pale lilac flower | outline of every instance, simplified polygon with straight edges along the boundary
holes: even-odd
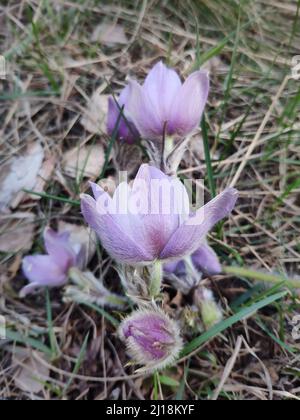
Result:
[[[189,200],[187,192],[183,184],[177,179],[171,178],[155,168],[148,165],[142,165],[131,188],[125,183],[120,184],[112,198],[101,188],[95,184],[91,184],[95,199],[88,195],[82,195],[81,200],[82,213],[86,221],[97,233],[104,247],[112,257],[122,263],[134,265],[140,264],[145,265],[158,260],[164,262],[181,259],[186,256],[194,253],[204,241],[207,234],[212,227],[231,212],[237,200],[238,193],[235,189],[229,188],[205,205],[195,213],[189,215]]]
[[[179,329],[175,322],[168,317],[162,310],[157,307],[149,309],[143,309],[136,311],[123,320],[119,328],[119,336],[126,344],[128,353],[135,363],[142,365],[145,371],[162,369],[175,361],[179,354],[182,348],[182,342]]]
[[[128,113],[127,108],[128,96],[130,92],[129,86],[126,86],[122,91],[116,103],[115,99],[112,97],[109,98],[108,110],[107,125],[107,130],[109,135],[111,136],[116,128],[119,121],[117,136],[117,139],[122,142],[125,142],[129,144],[133,144],[135,142],[139,139],[139,134]],[[124,114],[120,117],[121,112]]]
[[[24,297],[39,288],[48,287],[59,287],[64,285],[68,279],[68,272],[70,268],[75,266],[82,267],[85,255],[84,254],[82,246],[79,244],[71,243],[70,238],[70,233],[66,232],[61,233],[57,233],[48,227],[44,233],[44,242],[47,255],[38,255],[28,256],[23,259],[22,269],[25,276],[29,281],[29,284],[22,289],[20,293],[20,297]]]
[[[218,257],[213,249],[205,242],[204,242],[195,253],[192,254],[191,258],[193,266],[200,272],[205,274],[212,275],[216,275],[222,273],[222,268],[220,263]],[[178,276],[184,276],[186,273],[186,262],[183,260],[170,262],[164,265],[164,271],[168,274],[174,274]]]
[[[151,69],[142,87],[135,80],[129,83],[130,91],[128,95],[128,111],[142,137],[152,140],[158,139],[162,139],[164,134],[167,136],[184,137],[191,133],[199,125],[208,96],[209,88],[209,78],[207,72],[201,71],[197,71],[191,74],[183,84],[178,75],[174,70],[167,67],[161,61]]]

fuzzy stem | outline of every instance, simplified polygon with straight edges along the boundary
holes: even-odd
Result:
[[[277,284],[284,283],[286,286],[294,288],[300,288],[300,280],[290,279],[283,276],[264,273],[262,272],[258,272],[244,268],[238,267],[234,267],[223,267],[223,271],[228,274],[232,274],[236,276],[241,277],[252,279],[264,282],[268,282]]]
[[[165,139],[165,158],[167,159],[172,152],[173,152],[174,148],[174,138],[170,136],[167,136]]]
[[[153,266],[150,272],[150,276],[151,276],[150,280],[150,284],[149,291],[152,298],[154,298],[158,296],[160,292],[163,275],[163,266],[161,262],[160,261],[156,261]]]

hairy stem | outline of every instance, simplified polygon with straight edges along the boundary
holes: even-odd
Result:
[[[157,263],[156,261],[151,269],[150,274],[151,278],[150,279],[150,284],[149,291],[152,298],[154,298],[158,296],[160,292],[163,275],[163,266],[161,262],[157,260]]]

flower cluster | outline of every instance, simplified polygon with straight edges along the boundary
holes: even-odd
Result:
[[[216,224],[232,212],[239,194],[233,187],[226,189],[198,210],[191,210],[188,191],[180,180],[172,174],[176,173],[176,165],[172,167],[170,157],[177,151],[175,162],[180,162],[184,141],[199,125],[209,93],[209,79],[207,73],[200,71],[193,72],[183,84],[177,73],[160,62],[149,72],[143,85],[131,79],[117,99],[110,97],[107,124],[108,134],[118,139],[120,143],[132,144],[143,140],[151,160],[151,164],[142,164],[132,183],[121,182],[112,196],[96,183],[90,183],[93,195],[83,194],[81,198],[81,211],[86,222],[97,234],[105,250],[117,263],[117,269],[128,295],[139,308],[121,322],[118,336],[125,341],[129,356],[146,370],[160,369],[175,361],[182,348],[179,325],[161,309],[163,277],[186,292],[199,285],[201,274],[214,275],[222,271],[217,255],[207,243],[207,235]],[[38,255],[24,258],[23,271],[31,283],[22,290],[22,296],[41,286],[54,287],[64,285],[70,276],[75,286],[68,286],[65,300],[89,300],[99,305],[107,302],[110,306],[122,308],[125,300],[108,291],[91,273],[79,271],[85,268],[81,264],[80,249],[72,244],[66,234],[58,234],[48,229],[45,233],[45,245],[48,255]],[[213,325],[221,316],[211,293],[201,289],[197,296],[199,312],[205,319],[205,325]]]

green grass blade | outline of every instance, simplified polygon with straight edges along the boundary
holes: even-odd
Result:
[[[240,267],[224,267],[223,269],[225,273],[234,275],[238,277],[242,277],[254,280],[271,283],[277,284],[281,283],[288,287],[296,288],[300,288],[300,281],[298,280],[290,279],[283,276],[270,274],[247,269]]]
[[[288,292],[281,292],[269,297],[264,299],[259,302],[252,305],[248,307],[244,308],[237,313],[213,327],[213,328],[193,340],[185,346],[182,352],[181,356],[186,356],[196,349],[204,344],[214,338],[221,333],[238,322],[255,313],[259,310],[284,297]]]
[[[213,170],[210,153],[209,141],[208,137],[207,126],[205,118],[205,116],[203,116],[202,122],[201,124],[203,139],[205,155],[207,174],[209,185],[210,190],[212,197],[212,198],[216,197],[216,187],[214,177]]]

